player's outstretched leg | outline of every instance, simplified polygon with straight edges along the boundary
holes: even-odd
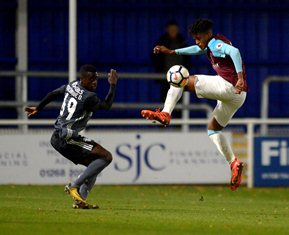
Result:
[[[88,185],[89,191],[93,187],[95,180],[97,176],[103,169],[109,165],[112,160],[112,156],[110,152],[105,149],[100,145],[99,144],[95,144],[94,148],[92,150],[90,155],[86,158],[84,158],[83,162],[80,164],[86,165],[87,167],[84,171],[70,186],[68,192],[72,197],[77,205],[80,205],[81,209],[92,209],[92,207],[96,207],[94,209],[98,208],[98,206],[90,205],[86,202],[86,198],[84,198],[81,194],[80,190],[81,186],[87,183],[87,182],[91,183]]]
[[[156,111],[147,110],[143,110],[142,109],[141,114],[144,118],[157,121],[164,125],[169,125],[171,117],[171,113],[172,113],[175,107],[175,106],[181,97],[184,91],[195,92],[195,85],[198,80],[197,76],[193,75],[194,76],[190,76],[188,83],[185,87],[181,88],[170,86],[170,88],[168,91],[163,110],[161,111],[157,109]]]
[[[156,111],[147,110],[143,110],[142,109],[141,114],[143,117],[148,119],[157,121],[166,126],[167,125],[169,125],[171,116],[171,114],[174,108],[178,101],[181,97],[184,89],[182,88],[178,88],[171,86],[170,85],[170,89],[168,91],[163,110],[161,112],[158,108]]]
[[[230,165],[231,169],[231,179],[230,186],[232,191],[236,190],[239,186],[241,182],[241,177],[244,164],[238,160],[235,156],[229,143],[227,139],[223,134],[222,131],[223,127],[219,125],[215,118],[213,118],[213,119],[209,125],[208,130],[208,134],[210,138],[216,146],[219,151],[226,159]]]

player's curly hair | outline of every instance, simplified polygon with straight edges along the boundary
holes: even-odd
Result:
[[[90,64],[86,64],[82,66],[81,65],[80,72],[80,76],[83,77],[91,76],[92,74],[96,74],[96,67]]]
[[[206,33],[212,30],[213,26],[213,22],[211,20],[207,19],[197,19],[189,28],[188,30],[191,35],[195,35],[201,33]]]

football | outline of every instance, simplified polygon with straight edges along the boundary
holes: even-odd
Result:
[[[167,80],[169,84],[175,87],[181,87],[179,88],[186,86],[188,82],[189,76],[189,72],[184,66],[180,65],[175,65],[171,67],[167,73]]]

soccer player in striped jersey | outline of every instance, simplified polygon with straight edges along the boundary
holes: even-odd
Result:
[[[223,35],[214,35],[212,31],[213,22],[207,19],[199,19],[192,24],[189,29],[190,34],[194,39],[197,45],[179,49],[171,50],[161,45],[154,47],[154,53],[163,53],[169,55],[207,55],[208,58],[217,74],[216,76],[200,75],[194,75],[189,77],[188,84],[183,88],[178,88],[171,86],[168,91],[163,110],[161,111],[141,110],[142,116],[148,119],[157,121],[164,125],[170,124],[170,116],[176,104],[182,95],[183,91],[187,91],[194,92],[200,98],[205,98],[217,100],[217,105],[213,112],[213,116],[208,125],[208,135],[220,152],[226,159],[230,165],[232,171],[230,186],[232,190],[236,190],[240,184],[243,165],[235,156],[229,143],[226,138],[222,133],[222,129],[226,126],[236,112],[243,104],[246,98],[247,90],[247,86],[245,68],[239,50],[233,46],[231,42]]]
[[[86,200],[89,193],[95,183],[97,175],[112,162],[112,156],[110,152],[94,141],[80,135],[79,132],[85,128],[93,112],[103,109],[110,109],[114,98],[117,80],[117,76],[116,71],[112,69],[108,75],[108,80],[110,88],[104,101],[100,100],[96,95],[95,90],[97,86],[98,75],[96,69],[93,65],[83,65],[80,70],[80,81],[76,80],[49,93],[40,103],[37,107],[26,107],[26,111],[29,117],[35,115],[43,109],[50,102],[60,97],[64,97],[60,113],[55,123],[55,130],[51,138],[51,144],[59,153],[76,164],[81,164],[87,167],[81,175],[72,183],[65,187],[66,192],[74,199],[73,208],[88,209],[98,209],[97,205],[89,205]]]

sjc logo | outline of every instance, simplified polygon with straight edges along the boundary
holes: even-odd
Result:
[[[267,166],[271,165],[271,162],[273,158],[279,158],[279,165],[281,166],[285,166],[289,165],[289,151],[288,144],[286,140],[263,140],[262,143],[261,148],[262,152],[261,157],[262,155],[262,164],[263,166]]]
[[[162,171],[165,167],[164,163],[160,163],[154,159],[159,157],[163,154],[166,149],[165,145],[160,142],[156,142],[148,144],[142,143],[140,134],[136,136],[137,143],[135,144],[127,142],[121,144],[116,147],[116,154],[117,160],[114,165],[115,169],[122,172],[127,171],[131,171],[129,170],[135,169],[135,176],[133,182],[137,181],[141,175],[142,171],[145,167],[153,171]]]

